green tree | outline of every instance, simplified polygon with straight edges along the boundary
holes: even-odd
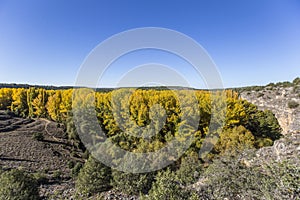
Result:
[[[259,145],[259,142],[262,142],[262,144],[266,143],[267,144],[272,144],[272,141],[279,139],[282,136],[281,131],[282,130],[275,116],[270,110],[261,111],[260,110],[250,114],[249,115],[250,118],[248,122],[245,126],[255,137],[256,141],[256,147],[261,147],[261,145]],[[271,143],[269,142],[267,141],[271,141]]]
[[[111,169],[95,159],[91,155],[79,173],[76,182],[76,190],[77,194],[87,196],[93,195],[108,190],[111,186],[110,187],[111,175]]]
[[[189,198],[189,192],[186,191],[178,180],[175,173],[168,169],[164,171],[159,172],[155,178],[156,181],[153,183],[152,187],[147,196],[143,197],[141,198],[143,199],[158,200],[176,200],[180,199],[184,200]]]
[[[11,170],[0,173],[0,200],[35,200],[39,199],[38,188],[36,180],[31,177],[24,172],[20,170],[13,169]]]
[[[73,116],[69,115],[66,119],[65,121],[66,131],[69,141],[71,141],[71,143],[77,147],[81,146],[80,145],[80,139],[78,134],[76,128],[74,121]]]
[[[114,170],[112,174],[113,175],[112,186],[116,189],[127,194],[132,195],[137,195],[141,193],[146,194],[150,190],[152,183],[154,179],[154,175],[153,173],[139,174],[127,173],[119,171]]]
[[[299,85],[300,83],[300,78],[298,77],[294,79],[293,82],[294,85]]]

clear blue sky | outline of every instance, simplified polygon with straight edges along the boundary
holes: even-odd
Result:
[[[90,51],[102,41],[115,34],[129,29],[141,27],[163,27],[179,31],[193,38],[205,48],[216,64],[221,74],[225,87],[252,85],[259,85],[278,81],[291,80],[300,75],[300,1],[296,0],[200,0],[191,1],[163,0],[100,0],[96,1],[60,0],[6,0],[0,0],[0,82],[57,85],[74,85],[77,73],[81,64]],[[190,73],[190,79],[194,87],[201,87]],[[116,68],[116,75],[121,70]],[[110,85],[108,77],[106,84]]]

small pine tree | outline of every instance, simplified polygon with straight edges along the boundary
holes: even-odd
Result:
[[[91,155],[79,173],[76,182],[76,188],[77,194],[88,196],[108,190],[111,186],[110,187],[111,175],[111,169],[95,159]]]
[[[112,174],[113,174],[112,186],[116,189],[120,191],[129,195],[138,195],[141,193],[145,194],[150,190],[152,183],[154,179],[154,175],[153,173],[139,174],[127,173],[119,171],[114,170]]]
[[[6,171],[0,174],[0,200],[24,200],[26,199],[31,200],[35,200],[39,199],[38,189],[37,182],[35,179],[28,175],[24,172],[20,170],[13,169],[13,170]]]
[[[186,191],[178,180],[175,174],[175,173],[168,169],[166,171],[160,172],[158,174],[155,179],[156,179],[148,195],[144,197],[141,198],[143,199],[158,200],[173,200],[184,199],[188,199],[190,195],[188,191]]]

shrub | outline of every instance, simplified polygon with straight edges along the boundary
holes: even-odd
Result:
[[[299,103],[295,102],[297,101],[292,100],[288,102],[288,107],[291,109],[297,108],[299,105]]]
[[[299,85],[300,83],[300,78],[298,77],[294,79],[293,82],[294,85]]]
[[[82,163],[78,162],[77,162],[73,168],[71,169],[71,173],[73,177],[77,177],[82,167]]]
[[[33,176],[35,180],[36,180],[38,184],[44,184],[48,183],[48,180],[46,174],[39,172],[35,173],[34,172]]]
[[[277,86],[288,87],[292,87],[293,85],[294,84],[288,81],[283,81],[285,82],[280,82],[276,84]]]
[[[80,195],[88,196],[108,190],[111,186],[110,187],[111,175],[111,169],[95,159],[91,156],[90,157],[80,171],[77,178],[76,183],[76,190],[77,194],[82,194]]]
[[[264,95],[264,93],[258,93],[257,98],[263,97]]]
[[[37,183],[34,178],[28,175],[24,172],[20,170],[12,169],[14,170],[6,171],[0,174],[0,200],[22,200],[27,199],[34,200],[39,199],[38,188]]]
[[[198,157],[199,157],[197,153],[196,153],[189,155],[181,159],[181,163],[179,168],[176,172],[176,175],[182,184],[186,185],[193,184],[199,177],[201,169],[201,164]]]
[[[300,93],[300,85],[295,85],[293,88],[293,93],[298,94]]]
[[[152,183],[154,179],[154,173],[138,174],[127,173],[119,171],[113,171],[112,175],[113,175],[112,185],[116,190],[120,191],[129,195],[137,195],[141,193],[146,194],[150,190]]]
[[[74,168],[75,165],[74,161],[68,161],[68,168],[70,169]]]
[[[269,83],[269,84],[265,86],[269,87],[274,87],[276,85],[273,83]]]
[[[43,141],[44,140],[44,136],[43,133],[39,132],[37,132],[33,134],[32,137],[33,139],[39,141]]]
[[[84,159],[88,159],[90,155],[89,151],[87,150],[86,149],[82,155],[83,160]]]
[[[287,159],[277,162],[272,162],[268,164],[263,165],[262,168],[264,168],[266,176],[261,177],[265,177],[262,181],[262,186],[267,189],[266,194],[273,199],[299,199],[300,195],[300,165],[299,160],[288,160]]]
[[[251,113],[250,119],[248,123],[245,127],[255,136],[255,140],[257,141],[263,139],[270,139],[273,141],[280,138],[282,136],[281,134],[281,130],[282,130],[277,119],[274,114],[270,111],[268,110],[264,110],[266,111],[258,111],[252,114]],[[256,145],[254,146],[258,147],[262,146]]]
[[[59,179],[61,177],[62,173],[60,170],[57,170],[53,172],[53,178],[55,179]]]
[[[252,133],[243,126],[238,126],[236,127],[230,128],[226,130],[225,130],[220,134],[220,138],[218,142],[215,147],[215,151],[216,150],[221,153],[229,152],[233,152],[237,150],[241,150],[245,148],[253,148],[255,143],[255,138]]]
[[[243,161],[241,157],[235,157],[230,154],[227,154],[222,157],[215,160],[213,164],[209,166],[209,167],[204,173],[206,180],[206,190],[210,195],[210,199],[260,199],[261,191],[260,177],[257,168],[251,168],[247,166]]]
[[[205,171],[204,176],[206,180],[205,185],[205,190],[208,195],[209,193],[209,199],[272,199],[276,200],[287,199],[298,199],[300,192],[300,169],[298,161],[288,160],[277,161],[273,160],[269,162],[264,161],[256,162],[252,151],[245,151],[234,156],[229,154],[218,159]]]
[[[146,197],[142,197],[142,199],[159,200],[173,200],[184,199],[188,199],[189,195],[190,195],[188,191],[186,191],[178,180],[175,173],[168,169],[164,171],[159,172],[155,178],[156,181],[154,182],[152,187],[149,193]]]

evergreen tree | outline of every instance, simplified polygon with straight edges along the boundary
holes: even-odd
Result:
[[[24,172],[20,170],[13,169],[11,170],[0,173],[0,200],[35,200],[39,199],[38,189],[37,182],[32,177],[28,175]]]
[[[103,192],[104,191],[108,190],[111,186],[110,187],[111,175],[111,169],[95,159],[91,155],[79,173],[76,182],[76,188],[77,194],[88,196]]]
[[[154,173],[138,174],[127,173],[123,172],[114,170],[113,175],[112,186],[116,189],[127,194],[132,195],[138,195],[141,193],[146,194],[150,190],[152,182],[154,179]]]
[[[175,200],[182,199],[180,200],[188,199],[189,197],[189,192],[186,191],[178,180],[175,173],[173,172],[169,169],[165,170],[167,171],[163,171],[159,172],[155,179],[156,181],[154,182],[152,187],[147,196],[141,198],[143,199],[156,200]]]

